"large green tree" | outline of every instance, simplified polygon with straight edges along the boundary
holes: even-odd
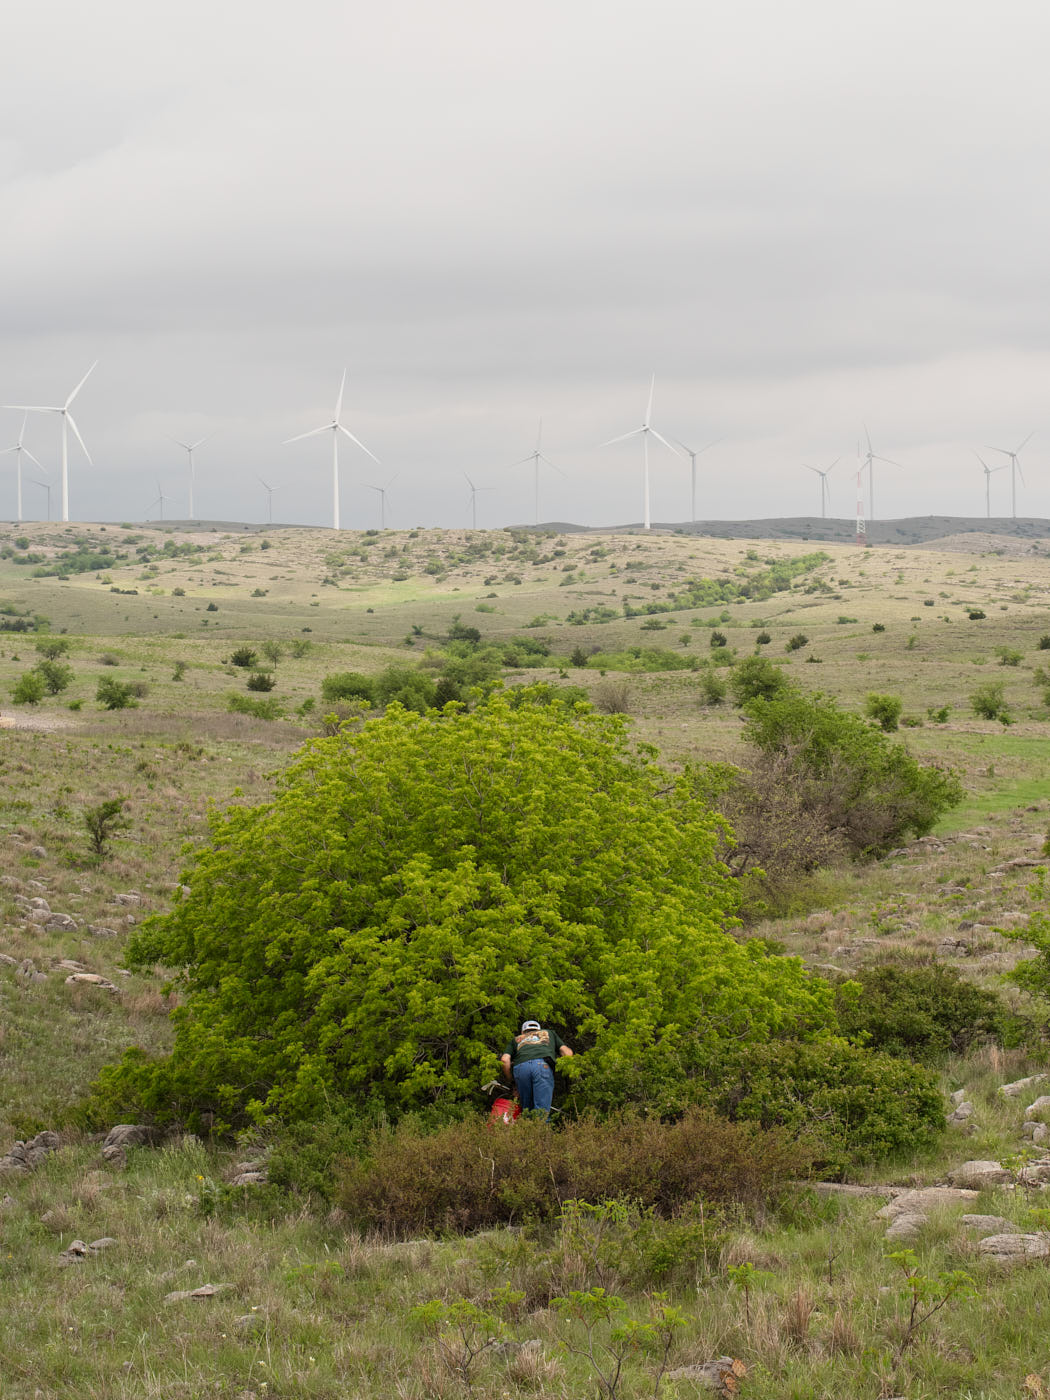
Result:
[[[501,1046],[525,1014],[551,1024],[582,1054],[562,1063],[580,1105],[632,1103],[668,1110],[697,1097],[697,1080],[731,1045],[818,1033],[833,1020],[829,987],[807,975],[799,963],[733,939],[735,885],[719,858],[725,827],[705,801],[702,774],[666,772],[647,748],[629,743],[625,721],[559,705],[512,704],[499,694],[475,711],[418,714],[394,705],[359,730],[309,742],[283,777],[273,802],[214,815],[210,841],[183,875],[190,891],[169,914],[150,923],[132,940],[132,960],[175,967],[183,998],[172,1056],[155,1063],[133,1053],[105,1077],[110,1104],[127,1095],[159,1117],[188,1119],[208,1107],[227,1123],[260,1116],[304,1117],[333,1108],[380,1106],[390,1113],[434,1104],[454,1111],[493,1072]]]

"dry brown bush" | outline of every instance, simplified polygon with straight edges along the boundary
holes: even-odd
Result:
[[[626,681],[606,679],[593,689],[592,696],[595,707],[602,713],[610,714],[619,713],[625,714],[630,712],[632,693],[630,685]]]

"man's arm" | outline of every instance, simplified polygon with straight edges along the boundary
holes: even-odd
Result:
[[[561,1043],[558,1052],[560,1057],[573,1057],[574,1053],[572,1049],[565,1043]]]
[[[504,1072],[504,1076],[508,1083],[513,1083],[511,1064],[511,1055],[505,1052],[501,1057],[501,1064]]]

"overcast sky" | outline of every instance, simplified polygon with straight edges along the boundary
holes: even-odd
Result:
[[[819,513],[819,479],[801,466],[841,460],[830,476],[832,515],[854,515],[857,441],[867,423],[876,451],[903,464],[877,466],[875,515],[984,514],[983,444],[1014,447],[1030,432],[1017,514],[1050,517],[1050,193],[1046,178],[1050,140],[1050,7],[1042,0],[693,0],[538,0],[515,6],[479,0],[250,4],[245,1],[35,0],[5,14],[0,153],[0,403],[60,403],[97,358],[74,411],[95,466],[71,447],[71,519],[156,519],[159,481],[169,517],[186,515],[186,454],[166,439],[218,435],[198,452],[197,515],[264,520],[270,483],[275,521],[332,523],[330,440],[281,441],[330,420],[343,368],[349,373],[343,421],[381,460],[380,467],[341,441],[343,527],[379,525],[378,486],[390,479],[388,524],[469,524],[468,474],[479,487],[479,525],[527,522],[534,516],[531,453],[542,417],[544,450],[566,475],[543,469],[540,517],[600,525],[641,519],[641,445],[598,446],[640,424],[655,372],[655,428],[696,448],[720,440],[697,461],[700,519]],[[653,519],[689,519],[689,463],[652,448]],[[58,421],[31,419],[25,442],[50,469],[57,515]],[[13,455],[0,461],[0,518],[15,516]],[[992,477],[992,514],[1010,514],[1009,470]],[[2,412],[2,446],[16,441],[21,415]],[[27,483],[26,516],[43,512],[46,492]]]

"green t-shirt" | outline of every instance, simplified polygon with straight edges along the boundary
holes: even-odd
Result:
[[[504,1053],[510,1055],[512,1066],[534,1059],[548,1059],[553,1064],[563,1043],[555,1032],[545,1029],[523,1031],[511,1039],[508,1043]]]

